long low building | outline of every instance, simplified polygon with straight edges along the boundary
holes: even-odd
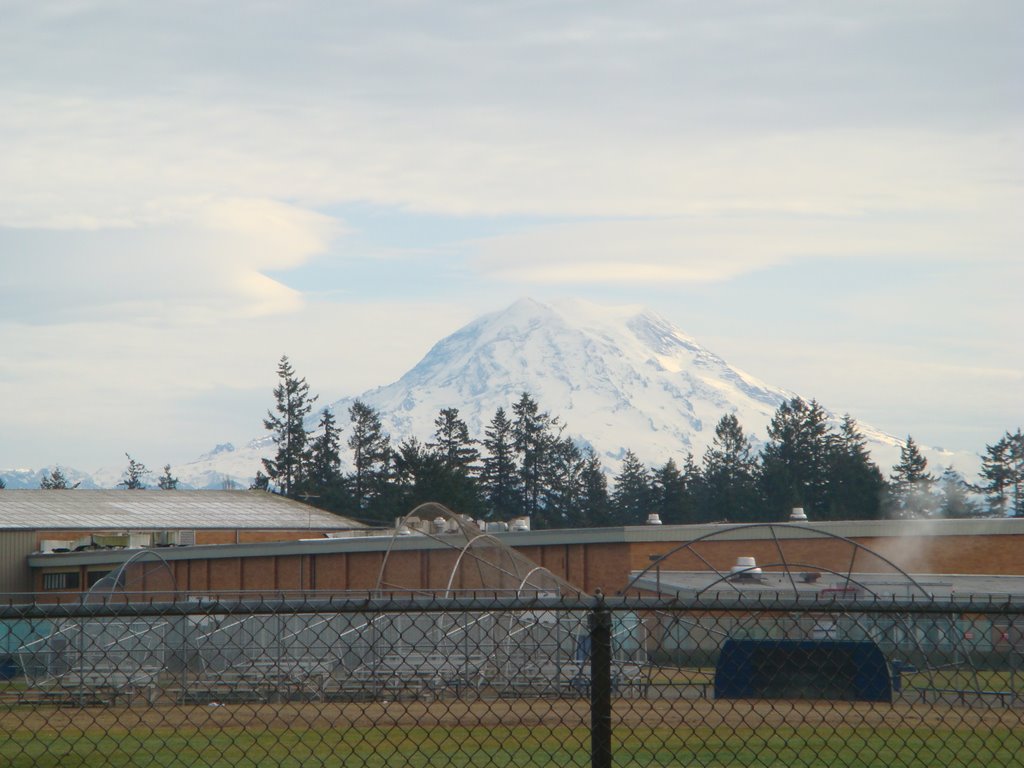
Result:
[[[177,491],[77,490],[5,490],[0,493],[0,594],[47,590],[86,590],[105,568],[77,567],[44,568],[34,573],[31,557],[51,555],[60,563],[60,557],[91,553],[112,566],[143,549],[165,552],[183,548],[292,541],[313,536],[351,534],[368,530],[365,525],[274,494],[243,491]],[[68,574],[62,577],[44,578],[45,573]]]
[[[152,563],[132,588],[197,593],[253,592],[475,589],[479,586],[470,569],[458,567],[468,557],[466,540],[444,530],[376,530],[297,502],[259,492],[75,491],[0,491],[0,550],[4,564],[0,591],[44,594],[85,591],[128,561]],[[1007,576],[1024,576],[1024,519],[999,519],[862,521],[752,525],[654,525],[591,529],[521,530],[481,533],[470,541],[471,546],[507,547],[584,592],[614,594],[630,585],[647,590],[661,572],[729,574],[743,558],[751,558],[766,572],[819,573],[811,588],[827,589],[851,573]]]

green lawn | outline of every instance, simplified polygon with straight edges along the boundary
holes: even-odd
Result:
[[[95,731],[62,731],[58,737],[45,739],[25,732],[0,735],[0,765],[16,768],[70,768],[80,766],[208,766],[217,768],[339,766],[577,766],[589,765],[589,733],[586,729],[506,727],[478,728],[351,728],[336,730],[241,731],[237,729],[186,732],[160,730],[114,737]],[[666,728],[615,729],[615,766],[757,766],[766,768],[948,766],[1020,766],[1024,734],[1004,727],[978,734],[969,729],[872,729],[841,726],[835,730],[817,731],[807,728],[782,728],[673,730]]]

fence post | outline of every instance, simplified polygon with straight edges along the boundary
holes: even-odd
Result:
[[[603,595],[598,591],[596,608],[590,613],[591,675],[590,693],[591,703],[591,768],[612,768],[611,730],[611,632],[612,622],[611,613],[605,604]]]

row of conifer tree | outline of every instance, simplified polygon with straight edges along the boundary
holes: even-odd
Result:
[[[564,435],[565,425],[524,392],[507,410],[499,407],[481,436],[472,436],[456,407],[441,409],[427,442],[411,436],[395,446],[383,429],[379,413],[360,400],[351,404],[345,444],[349,450],[351,471],[341,472],[341,448],[344,431],[330,409],[322,409],[316,430],[305,426],[317,400],[304,378],[297,375],[287,357],[281,357],[274,407],[263,421],[274,445],[274,456],[266,459],[253,487],[272,490],[346,516],[369,522],[390,522],[424,501],[436,501],[475,519],[502,520],[528,515],[534,527],[578,527],[640,524],[656,513],[664,523],[777,521],[787,519],[793,507],[802,507],[810,520],[1024,515],[1024,436],[1019,429],[987,447],[978,484],[971,484],[951,466],[935,477],[911,436],[902,444],[900,460],[887,477],[871,459],[856,421],[849,414],[833,429],[819,403],[794,398],[779,405],[768,428],[768,441],[757,452],[734,414],[724,415],[716,426],[714,440],[702,457],[687,456],[681,467],[671,458],[662,466],[648,467],[629,449],[611,483],[597,453]]]

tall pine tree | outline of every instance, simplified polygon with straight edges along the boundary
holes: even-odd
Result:
[[[542,509],[543,487],[548,472],[552,449],[560,437],[560,426],[557,418],[553,418],[546,412],[541,411],[538,405],[528,393],[523,392],[520,398],[513,406],[513,419],[512,430],[519,466],[520,484],[524,513],[532,518],[538,516]]]
[[[1009,443],[1009,459],[1011,468],[1010,477],[1010,482],[1012,501],[1012,512],[1014,516],[1024,517],[1024,434],[1019,427],[1014,434],[1006,433],[1006,438]]]
[[[305,427],[305,419],[311,411],[317,396],[311,395],[306,380],[297,376],[287,356],[281,356],[277,371],[279,382],[273,391],[275,402],[274,410],[268,410],[267,416],[263,421],[265,429],[271,432],[271,438],[276,447],[276,453],[273,459],[262,458],[262,463],[267,476],[286,496],[293,496],[301,489],[308,470],[308,447],[309,433]]]
[[[40,483],[40,488],[56,490],[74,489],[78,487],[81,481],[72,483],[58,466],[51,471],[50,476],[43,477]]]
[[[522,499],[519,486],[519,472],[516,458],[513,426],[504,409],[499,407],[485,431],[485,438],[483,443],[486,453],[483,459],[482,479],[488,519],[505,521],[523,514]]]
[[[158,479],[158,487],[162,490],[176,490],[179,482],[178,478],[174,477],[171,472],[171,464],[166,464],[163,468],[163,474]]]
[[[663,466],[654,470],[652,476],[652,511],[658,514],[663,523],[680,523],[692,517],[685,477],[671,457]]]
[[[580,472],[580,494],[578,504],[579,511],[577,524],[583,527],[599,527],[611,525],[611,508],[606,474],[599,457],[591,446],[583,450],[583,460]]]
[[[451,471],[468,479],[476,476],[479,471],[478,462],[480,455],[476,447],[477,441],[471,438],[466,422],[459,417],[458,408],[445,408],[440,411],[434,423],[435,427],[434,442],[426,444],[428,448],[433,450],[445,467]]]
[[[422,503],[429,502],[438,502],[461,514],[476,518],[482,515],[484,507],[476,481],[462,470],[448,466],[439,451],[424,446],[413,436],[402,441],[393,456],[393,475],[399,487],[398,501],[401,511],[407,511]]]
[[[1024,434],[1019,427],[1015,433],[1006,432],[995,444],[986,446],[986,452],[983,458],[980,475],[983,482],[979,488],[986,494],[990,514],[997,516],[1024,516]]]
[[[123,479],[117,484],[128,490],[141,490],[146,488],[144,480],[149,471],[142,462],[138,462],[126,452],[125,454],[129,461],[129,465],[125,470],[123,474]]]
[[[615,478],[614,487],[611,498],[614,522],[619,525],[636,525],[644,523],[651,510],[652,502],[652,489],[650,473],[632,450],[627,450],[619,472]]]
[[[580,450],[570,438],[566,437],[555,441],[550,445],[542,493],[542,503],[539,517],[536,522],[538,528],[550,528],[576,526],[582,524],[579,505],[583,490],[582,485],[583,479],[584,459]]]
[[[946,518],[965,518],[978,516],[979,512],[978,506],[970,497],[970,488],[962,475],[951,466],[947,466],[937,482],[938,498],[937,515]]]
[[[933,493],[935,479],[927,470],[927,461],[910,435],[901,447],[900,460],[894,467],[890,477],[889,500],[887,506],[889,516],[899,518],[919,518],[931,516],[936,509],[937,501]]]
[[[832,452],[832,437],[828,430],[824,411],[815,400],[807,403],[798,396],[779,405],[768,427],[769,442],[764,446],[761,459],[760,483],[765,504],[767,520],[786,520],[793,507],[803,507],[811,520],[824,518],[829,502],[829,459]]]
[[[735,414],[725,414],[716,426],[714,440],[705,453],[703,461],[703,477],[706,509],[711,519],[748,522],[757,520],[763,515],[756,477],[757,466],[750,443]]]
[[[389,436],[384,433],[379,413],[369,405],[357,400],[348,408],[352,429],[347,443],[352,453],[353,470],[348,476],[348,487],[357,508],[362,514],[384,519],[391,510],[385,510],[373,503],[386,494],[391,453]]]
[[[885,485],[885,480],[880,470],[872,460],[866,446],[866,441],[853,417],[846,413],[843,418],[839,436],[833,441],[829,462],[832,483],[829,493],[829,503],[822,513],[825,519],[837,520],[846,519],[875,519],[881,516],[881,508]]]

